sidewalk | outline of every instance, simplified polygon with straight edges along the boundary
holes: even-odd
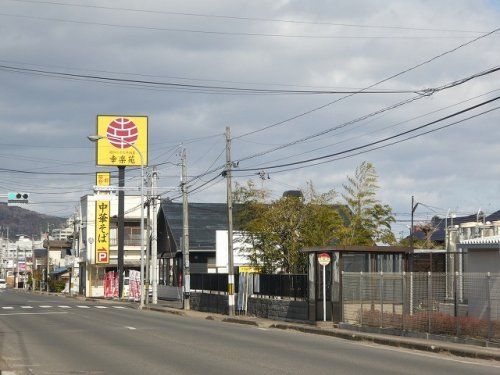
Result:
[[[176,301],[167,301],[160,300],[156,305],[148,304],[143,309],[153,311],[201,319],[212,320],[223,322],[250,325],[262,328],[272,329],[291,330],[312,334],[327,336],[356,341],[361,341],[409,349],[438,353],[445,353],[458,356],[472,358],[500,361],[500,348],[490,348],[440,341],[373,333],[360,332],[337,328],[330,323],[326,324],[318,322],[318,325],[303,323],[292,323],[247,316],[237,316],[231,317],[223,315],[192,310],[185,311],[181,309],[181,305]],[[72,296],[65,294],[34,291],[24,291],[38,294],[55,295],[63,297],[108,304],[121,304],[138,309],[138,303],[126,301],[110,300],[99,298],[91,298],[79,296]]]

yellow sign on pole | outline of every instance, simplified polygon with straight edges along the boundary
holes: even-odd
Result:
[[[147,116],[123,116],[99,115],[97,118],[97,134],[103,138],[98,140],[96,150],[96,164],[100,166],[141,166],[141,159],[136,147],[142,155],[144,166],[148,165],[148,120]]]
[[[110,186],[111,178],[111,173],[109,172],[97,172],[96,175],[96,186]]]
[[[96,201],[95,210],[96,213],[95,218],[95,264],[108,264],[110,260],[109,252],[110,246],[110,201],[106,200],[100,200]]]
[[[239,266],[239,273],[261,273],[261,271],[260,267],[248,266]]]

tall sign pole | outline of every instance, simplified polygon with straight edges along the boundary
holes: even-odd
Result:
[[[323,286],[322,290],[323,292],[323,321],[327,322],[326,321],[326,268],[330,263],[331,259],[329,254],[327,253],[322,253],[318,255],[318,261],[321,266],[322,266]]]
[[[227,204],[228,226],[228,314],[232,317],[235,313],[234,281],[234,269],[233,246],[233,231],[232,202],[232,191],[231,170],[232,166],[231,155],[231,132],[230,127],[226,127],[225,137],[226,135],[226,166],[225,175],[227,183]]]
[[[144,168],[148,163],[148,118],[144,116],[128,116],[98,115],[97,120],[97,134],[88,137],[92,142],[97,142],[96,153],[96,165],[101,166],[118,166],[118,238],[117,261],[119,292],[120,300],[123,295],[124,261],[125,251],[124,247],[125,237],[124,225],[125,187],[125,166],[141,166],[141,172],[141,293],[141,307],[143,306],[144,296],[143,283],[144,285],[144,188]]]
[[[123,296],[123,284],[124,262],[124,201],[125,193],[124,189],[125,185],[125,166],[118,166],[118,211],[117,234],[117,243],[118,247],[117,252],[118,286],[118,294],[120,300]]]

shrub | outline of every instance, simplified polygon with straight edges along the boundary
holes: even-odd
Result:
[[[61,292],[65,289],[66,283],[64,280],[60,279],[50,279],[49,282],[49,288],[51,292],[55,292],[57,293]]]
[[[488,337],[488,320],[469,316],[461,317],[456,317],[446,314],[438,312],[431,312],[429,316],[429,312],[419,312],[411,315],[388,312],[383,312],[381,325],[381,314],[380,310],[372,309],[368,310],[358,311],[358,323],[367,326],[390,328],[403,328],[403,321],[405,330],[424,332],[428,332],[429,328],[429,318],[430,318],[430,333],[456,336],[458,327],[458,335],[467,337],[484,339]],[[492,338],[500,338],[500,321],[492,321]]]

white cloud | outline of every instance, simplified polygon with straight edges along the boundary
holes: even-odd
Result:
[[[18,15],[147,27],[247,33],[330,36],[394,36],[387,39],[344,39],[286,38],[244,35],[219,35],[112,27],[17,17],[1,16],[0,64],[108,76],[115,72],[141,74],[112,76],[193,84],[300,89],[315,87],[364,87],[469,40],[457,37],[479,35],[456,32],[363,28],[318,24],[271,22],[92,9],[5,1],[3,12]],[[95,131],[95,116],[100,113],[134,113],[150,115],[151,161],[178,161],[170,149],[182,140],[224,133],[225,126],[231,126],[233,135],[237,136],[277,122],[334,100],[333,96],[252,96],[217,95],[172,91],[139,90],[120,86],[19,74],[0,70],[1,89],[0,94],[0,129],[7,156],[2,161],[16,169],[95,172],[92,162],[93,150],[85,136]],[[276,197],[285,189],[302,186],[311,179],[319,190],[340,189],[345,177],[363,160],[373,161],[379,173],[381,185],[380,197],[398,212],[407,211],[411,195],[430,205],[443,208],[458,207],[466,211],[482,206],[500,209],[496,194],[500,175],[496,160],[499,145],[498,114],[490,114],[475,120],[391,147],[331,163],[281,174],[269,170],[271,179],[261,183],[273,189]],[[397,26],[419,28],[488,31],[500,24],[500,9],[491,2],[470,0],[430,2],[401,1],[365,2],[337,1],[285,1],[237,2],[227,1],[150,1],[99,2],[99,5],[176,12],[348,24]],[[492,94],[417,120],[384,129],[389,126],[497,88],[498,75],[494,74],[331,133],[321,139],[301,144],[240,163],[240,169],[282,163],[336,152],[403,131],[489,98]],[[233,152],[236,159],[324,130],[397,102],[412,95],[357,95],[295,120],[233,142]],[[497,47],[499,36],[492,36],[378,86],[400,89],[434,87],[497,65],[500,55]],[[71,187],[93,185],[93,176],[63,178],[59,176],[2,174],[5,188],[27,184],[33,193],[45,191],[41,187],[57,186],[68,190],[59,197],[70,214],[80,195]],[[187,144],[191,175],[223,163],[223,136]],[[193,201],[224,201],[226,184],[220,183],[192,197]],[[178,171],[170,165],[163,165],[160,186],[170,186],[178,183]],[[32,194],[39,202],[55,200],[44,195]],[[51,204],[35,206],[42,211],[54,211]],[[398,39],[403,36],[432,36],[428,39]],[[321,150],[293,156],[323,146]],[[38,157],[38,162],[21,159]]]

